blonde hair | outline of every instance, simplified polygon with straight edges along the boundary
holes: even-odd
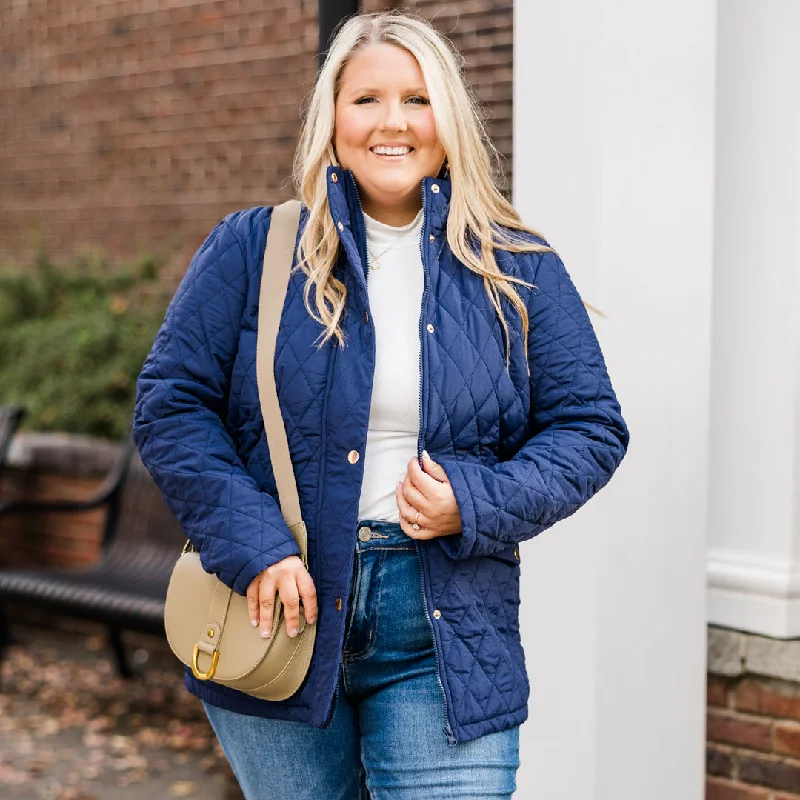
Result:
[[[524,234],[540,235],[523,224],[513,206],[502,196],[497,183],[499,157],[485,130],[478,107],[462,71],[463,61],[450,43],[427,22],[406,12],[393,11],[356,15],[345,22],[338,31],[320,71],[309,102],[295,158],[294,177],[297,194],[310,211],[298,248],[298,266],[307,274],[304,297],[309,314],[324,326],[321,345],[335,335],[341,347],[345,345],[340,323],[346,304],[346,286],[332,275],[340,245],[329,208],[327,190],[327,166],[338,164],[333,144],[336,100],[344,68],[359,49],[378,43],[394,44],[410,53],[419,63],[428,91],[440,143],[446,154],[452,187],[447,225],[447,241],[454,255],[463,265],[484,278],[484,285],[505,332],[507,367],[510,355],[510,335],[500,302],[502,294],[516,308],[521,320],[527,361],[528,312],[513,283],[533,286],[522,279],[502,273],[493,254],[496,247],[516,253],[551,251],[548,246],[533,242]],[[317,312],[309,302],[313,289]]]

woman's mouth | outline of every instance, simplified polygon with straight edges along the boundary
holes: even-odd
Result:
[[[408,156],[414,152],[414,148],[409,146],[388,146],[379,145],[370,148],[370,151],[379,158],[385,160],[401,160]]]

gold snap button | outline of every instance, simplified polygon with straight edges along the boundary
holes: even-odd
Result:
[[[369,313],[366,311],[365,310],[363,318],[365,323],[368,323],[369,321]]]
[[[364,526],[359,528],[358,535],[358,539],[363,542],[370,541],[372,533],[370,527]]]
[[[434,609],[433,616],[437,619],[441,618],[441,614],[440,610],[436,609],[435,611]]]
[[[341,232],[342,231],[344,230],[344,226],[342,222],[338,222],[338,228]]]
[[[341,611],[342,607],[342,602],[341,598],[336,598],[335,602],[335,606],[337,611]]]
[[[207,631],[207,634],[208,638],[213,638],[214,636],[214,630],[209,628]]]
[[[348,455],[348,459],[349,463],[353,464],[357,463],[360,457],[359,453],[355,450],[351,450]]]
[[[433,325],[429,323],[426,327],[427,327],[428,332],[433,333],[435,329]]]
[[[518,548],[515,548],[514,550],[514,554],[518,561],[520,558],[519,552]]]
[[[433,184],[431,187],[431,191],[434,193],[439,193],[439,187],[437,184]]]
[[[331,178],[332,182],[336,183],[338,181],[338,177],[336,173],[331,174]]]
[[[435,237],[432,233],[429,237],[430,242],[434,242],[435,241]]]

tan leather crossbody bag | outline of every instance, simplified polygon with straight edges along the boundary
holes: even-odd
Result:
[[[188,541],[173,570],[168,589],[165,607],[165,629],[171,649],[199,680],[210,680],[265,700],[284,700],[298,690],[306,675],[312,657],[317,625],[307,623],[301,601],[298,635],[291,639],[286,632],[283,605],[276,593],[271,638],[264,639],[250,621],[246,597],[235,593],[201,566],[200,557]],[[278,330],[292,264],[300,213],[300,202],[292,200],[274,208],[267,240],[259,299],[257,350],[257,383],[272,465],[278,490],[282,515],[297,542],[304,565],[308,567],[306,528],[301,517],[299,499],[284,426],[278,402],[274,372],[274,355]]]

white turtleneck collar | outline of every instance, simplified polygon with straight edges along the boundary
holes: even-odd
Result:
[[[403,240],[393,247],[392,250],[399,249],[403,250],[418,245],[419,233],[421,229],[423,220],[423,211],[421,208],[412,222],[404,226],[392,226],[377,220],[364,213],[366,232],[370,248],[378,252],[387,247],[402,236]]]

